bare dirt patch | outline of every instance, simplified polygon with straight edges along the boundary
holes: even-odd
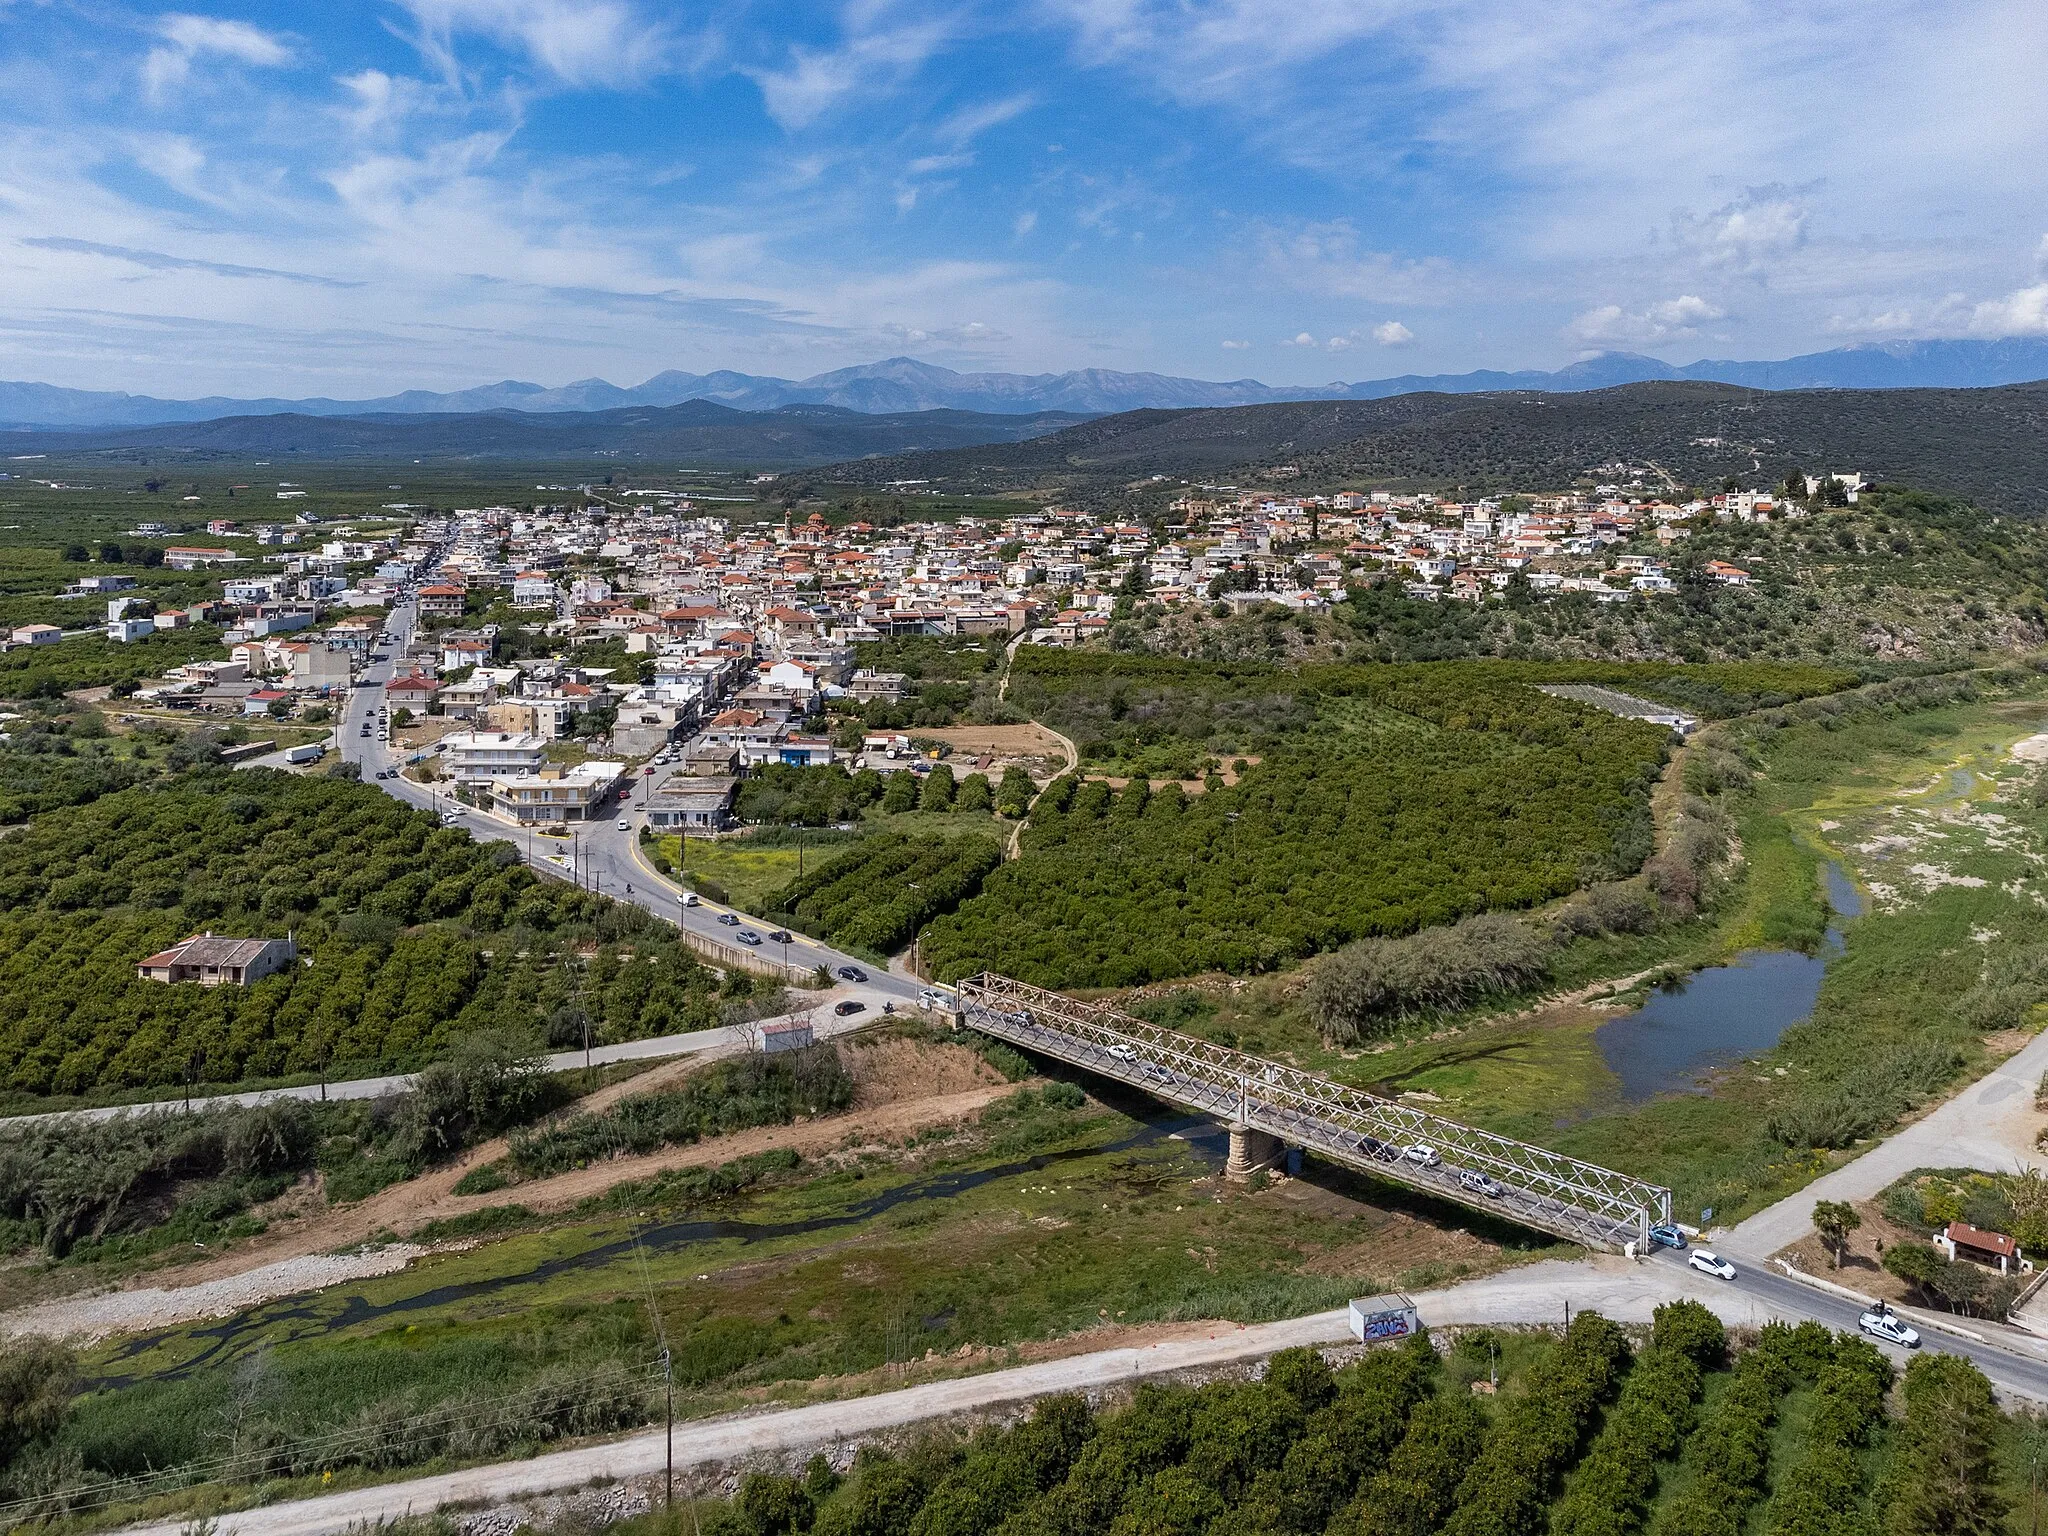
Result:
[[[842,1058],[855,1085],[857,1109],[950,1096],[1002,1085],[1003,1079],[979,1057],[964,1047],[900,1039],[853,1042],[842,1047]]]
[[[956,753],[1005,757],[1051,757],[1064,759],[1063,738],[1038,723],[1009,724],[916,729],[914,735],[948,743]]]
[[[1834,1268],[1834,1251],[1814,1232],[1775,1255],[1807,1273],[1871,1296],[1895,1302],[1924,1305],[1924,1301],[1908,1285],[1882,1267],[1882,1253],[1902,1244],[1925,1244],[1926,1232],[1902,1228],[1890,1221],[1875,1202],[1857,1201],[1852,1203],[1863,1224],[1849,1235],[1840,1269]]]
[[[407,1229],[495,1204],[515,1203],[540,1213],[556,1212],[624,1183],[679,1168],[711,1166],[758,1152],[788,1149],[809,1157],[891,1143],[936,1125],[967,1119],[1012,1089],[1000,1083],[948,1094],[883,1104],[878,1107],[781,1126],[757,1128],[683,1147],[667,1148],[645,1156],[614,1159],[546,1179],[530,1181],[491,1194],[468,1196],[445,1193],[409,1215]]]

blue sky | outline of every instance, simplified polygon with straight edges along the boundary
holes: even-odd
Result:
[[[1775,357],[1868,339],[2048,334],[2048,8],[2037,1],[1743,0],[1006,0],[1002,3],[644,3],[640,0],[388,0],[161,9],[95,0],[0,0],[0,376],[162,394],[367,394],[523,377],[546,383],[725,367],[795,376],[901,353],[964,369],[1108,368],[1300,383],[1485,367],[1552,367],[1609,347],[1665,357]]]

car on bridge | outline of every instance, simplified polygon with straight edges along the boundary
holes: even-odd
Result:
[[[1406,1160],[1423,1168],[1435,1168],[1441,1166],[1441,1158],[1434,1148],[1425,1143],[1417,1143],[1406,1147],[1402,1155]]]
[[[735,914],[727,912],[718,913],[717,921],[722,924],[737,927],[740,923],[740,918]]]
[[[1506,1190],[1500,1183],[1489,1176],[1473,1170],[1467,1170],[1460,1173],[1459,1178],[1460,1187],[1469,1192],[1496,1199],[1504,1197]]]
[[[770,941],[778,943],[788,943],[792,941],[792,935],[787,929],[779,929],[769,933],[767,936]]]
[[[1737,1273],[1734,1266],[1710,1250],[1701,1249],[1692,1251],[1688,1260],[1689,1266],[1706,1274],[1728,1281],[1734,1281]]]
[[[1135,1062],[1135,1053],[1130,1046],[1119,1043],[1112,1043],[1106,1047],[1107,1054],[1118,1061],[1129,1064]]]
[[[1860,1315],[1858,1326],[1862,1332],[1910,1350],[1920,1348],[1921,1338],[1917,1331],[1892,1312],[1887,1304],[1880,1302],[1877,1307]]]
[[[1398,1161],[1400,1156],[1399,1150],[1387,1143],[1369,1135],[1360,1135],[1355,1139],[1354,1146],[1361,1153],[1376,1160],[1388,1162]]]
[[[762,941],[760,935],[752,930],[743,929],[734,935],[735,941],[749,947],[758,947]]]

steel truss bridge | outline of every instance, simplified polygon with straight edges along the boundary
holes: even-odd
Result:
[[[1120,1081],[1248,1130],[1260,1131],[1336,1162],[1592,1248],[1648,1251],[1650,1226],[1670,1222],[1669,1189],[1333,1082],[1325,1077],[1228,1048],[996,974],[984,973],[958,984],[962,1023],[1006,1042]]]

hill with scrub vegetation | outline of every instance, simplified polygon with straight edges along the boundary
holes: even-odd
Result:
[[[882,456],[817,470],[818,477],[866,486],[918,479],[948,490],[1106,492],[1154,477],[1261,483],[1283,473],[1290,492],[1352,487],[1455,490],[1471,495],[1576,484],[1612,462],[1651,466],[1672,485],[1776,485],[1798,466],[1851,466],[1876,479],[1918,485],[1971,498],[1992,511],[2038,512],[2048,501],[2048,383],[1981,389],[1759,391],[1711,383],[1651,382],[1580,394],[1413,395],[1368,402],[1309,402],[1202,410],[1127,412],[1019,443]]]

